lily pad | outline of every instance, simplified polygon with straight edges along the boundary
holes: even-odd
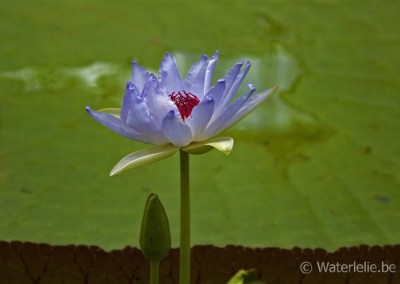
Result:
[[[146,197],[153,191],[162,199],[170,220],[173,247],[179,245],[179,173],[177,156],[138,168],[114,178],[107,176],[115,163],[123,157],[146,146],[119,136],[92,121],[85,111],[85,106],[119,108],[132,59],[153,70],[157,70],[159,62],[166,50],[176,53],[183,68],[190,65],[201,53],[212,54],[217,48],[220,52],[217,73],[222,75],[233,62],[249,59],[254,63],[247,78],[261,90],[280,84],[280,92],[268,99],[259,109],[225,134],[235,139],[235,146],[228,158],[213,151],[204,155],[191,157],[192,213],[192,242],[196,244],[292,247],[322,247],[330,251],[343,246],[399,243],[400,237],[399,177],[400,169],[399,80],[399,5],[395,0],[380,4],[375,1],[306,1],[296,6],[278,1],[265,3],[248,1],[197,3],[142,2],[90,3],[75,0],[63,3],[28,3],[10,2],[3,5],[0,19],[2,50],[0,61],[0,240],[97,245],[107,250],[138,245],[141,218]]]

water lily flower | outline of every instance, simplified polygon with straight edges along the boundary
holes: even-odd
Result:
[[[184,81],[179,71],[174,57],[168,51],[160,64],[158,77],[133,61],[132,81],[127,83],[122,109],[105,109],[94,112],[90,107],[86,107],[87,112],[97,121],[118,134],[140,142],[157,145],[146,149],[135,152],[125,157],[115,166],[109,175],[115,175],[124,170],[171,156],[180,149],[191,154],[201,154],[214,148],[226,154],[230,152],[233,146],[233,139],[229,137],[215,137],[219,134],[231,127],[250,112],[276,90],[275,87],[255,95],[256,87],[249,83],[249,91],[232,102],[234,96],[250,68],[251,64],[240,62],[234,65],[228,73],[212,87],[212,80],[213,70],[218,58],[218,51],[210,58],[204,55],[191,67]]]

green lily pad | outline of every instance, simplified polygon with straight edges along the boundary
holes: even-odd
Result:
[[[202,3],[137,2],[121,1],[117,3],[86,3],[76,0],[66,3],[7,3],[2,9],[0,37],[2,44],[0,73],[0,239],[65,244],[90,244],[112,249],[138,244],[142,212],[148,194],[155,191],[162,200],[170,220],[173,247],[179,246],[179,168],[177,156],[138,168],[114,178],[107,175],[121,157],[148,146],[118,136],[95,122],[85,112],[85,106],[90,105],[95,109],[120,107],[125,84],[129,78],[131,61],[135,60],[155,71],[165,51],[173,51],[183,68],[187,68],[202,53],[212,54],[217,48],[221,52],[216,73],[222,75],[233,62],[249,59],[254,63],[246,81],[255,83],[259,91],[279,84],[281,90],[227,133],[235,139],[235,146],[228,158],[213,151],[204,155],[191,157],[192,213],[192,243],[197,244],[294,247],[321,247],[330,250],[343,246],[399,243],[400,236],[399,177],[400,169],[399,122],[400,113],[399,80],[400,63],[398,59],[399,39],[398,2],[392,1],[382,4],[369,0],[362,2],[353,0],[324,2],[313,0],[294,5],[276,1],[266,3],[245,1]]]

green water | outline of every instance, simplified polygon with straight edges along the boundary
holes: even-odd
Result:
[[[165,51],[173,51],[181,68],[186,69],[203,53],[211,54],[217,49],[221,52],[216,74],[221,76],[236,61],[247,59],[254,63],[246,81],[255,83],[260,91],[278,83],[280,90],[256,111],[227,133],[235,138],[234,150],[228,158],[216,152],[191,158],[193,244],[238,244],[247,246],[322,247],[331,250],[341,246],[400,243],[400,148],[399,144],[400,90],[398,75],[400,70],[399,1],[274,1],[169,2],[121,1],[82,2],[26,1],[3,2],[0,12],[0,239],[67,244],[91,244],[110,249],[137,245],[142,211],[148,194],[155,191],[164,204],[170,219],[173,245],[179,245],[179,221],[178,156],[127,172],[115,178],[108,177],[108,173],[121,157],[146,146],[117,135],[93,121],[83,110],[87,104],[95,109],[120,106],[125,84],[129,78],[131,61],[135,59],[148,68],[156,71]]]

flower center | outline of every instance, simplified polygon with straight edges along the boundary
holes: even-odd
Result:
[[[170,99],[174,102],[178,109],[183,120],[184,122],[186,118],[187,118],[191,116],[192,111],[194,107],[198,105],[200,101],[195,95],[189,92],[183,91],[183,95],[180,91],[178,92],[173,92],[173,93],[169,95]]]

